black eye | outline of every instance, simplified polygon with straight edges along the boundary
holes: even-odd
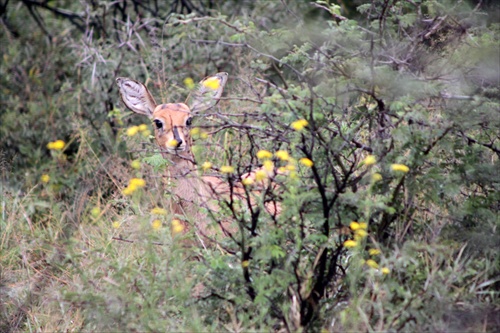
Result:
[[[192,117],[189,117],[186,121],[186,126],[191,126],[192,122]]]
[[[155,118],[154,122],[156,126],[157,129],[162,129],[163,125],[163,124],[160,120],[156,119]]]

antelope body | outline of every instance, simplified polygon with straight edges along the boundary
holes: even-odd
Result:
[[[141,83],[131,79],[120,77],[116,79],[123,102],[132,111],[150,118],[154,124],[155,138],[157,143],[164,155],[171,162],[166,171],[166,184],[171,188],[172,198],[170,205],[171,213],[192,216],[197,222],[197,227],[203,234],[208,232],[206,217],[200,216],[199,206],[214,210],[218,209],[215,199],[230,192],[229,186],[216,176],[198,176],[191,148],[192,141],[189,132],[193,114],[206,110],[217,104],[227,80],[228,73],[219,73],[214,76],[208,78],[201,82],[199,90],[195,93],[190,107],[183,103],[171,103],[157,105],[154,99],[146,87]],[[205,87],[204,83],[210,80],[210,84]]]
[[[189,131],[193,115],[217,105],[229,74],[223,72],[207,78],[200,82],[200,88],[194,93],[190,106],[183,103],[171,103],[157,105],[149,91],[143,84],[131,79],[120,77],[116,79],[123,102],[132,111],[150,118],[154,124],[155,138],[158,145],[166,158],[171,162],[166,171],[166,183],[171,188],[172,198],[170,208],[173,213],[191,216],[195,219],[197,229],[204,235],[210,235],[211,231],[207,227],[207,218],[199,213],[199,208],[204,207],[215,211],[219,209],[217,200],[232,194],[242,198],[245,193],[243,186],[239,183],[233,185],[232,189],[226,182],[215,176],[202,176],[198,174],[191,148],[192,141]],[[280,207],[273,203],[266,205],[266,209],[272,214],[279,213]],[[228,223],[219,223],[224,233],[233,228],[228,228]],[[251,172],[242,176],[242,178],[254,177],[256,172]]]

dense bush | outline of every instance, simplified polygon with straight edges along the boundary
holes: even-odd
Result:
[[[2,58],[0,66],[0,152],[2,205],[1,226],[1,328],[5,331],[31,330],[140,331],[308,331],[498,331],[499,258],[499,112],[500,100],[499,27],[494,18],[500,10],[494,2],[379,1],[332,4],[328,2],[236,1],[223,2],[176,0],[169,3],[134,1],[25,1],[0,3]],[[218,212],[207,212],[214,224],[231,219],[239,231],[208,246],[194,231],[178,234],[171,222],[179,217],[168,210],[169,188],[162,181],[162,170],[169,161],[162,158],[148,129],[137,132],[129,129],[146,121],[126,110],[119,100],[115,78],[123,75],[145,83],[159,102],[183,102],[192,91],[189,82],[220,71],[229,72],[229,82],[218,106],[195,118],[195,155],[198,166],[209,160],[215,170],[226,164],[234,167],[234,172],[218,175],[230,184],[236,184],[244,173],[262,166],[278,171],[271,186],[258,194],[247,192],[258,205],[248,206],[247,201],[221,197]],[[121,192],[132,177],[145,180],[147,186],[128,196]],[[263,206],[269,202],[280,202],[281,214],[270,214]]]

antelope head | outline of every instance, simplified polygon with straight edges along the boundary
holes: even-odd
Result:
[[[191,140],[189,132],[193,116],[214,106],[218,103],[228,77],[228,73],[220,72],[201,81],[197,90],[188,98],[190,106],[183,103],[170,103],[157,105],[154,99],[144,84],[128,78],[118,77],[116,80],[120,93],[122,99],[127,108],[136,113],[147,116],[154,123],[155,136],[156,142],[162,150],[174,155],[182,155],[190,152]]]

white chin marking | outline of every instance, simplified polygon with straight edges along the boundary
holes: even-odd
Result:
[[[183,152],[185,150],[185,146],[181,146],[176,148],[167,147],[167,152],[171,154],[175,154],[181,152]]]

